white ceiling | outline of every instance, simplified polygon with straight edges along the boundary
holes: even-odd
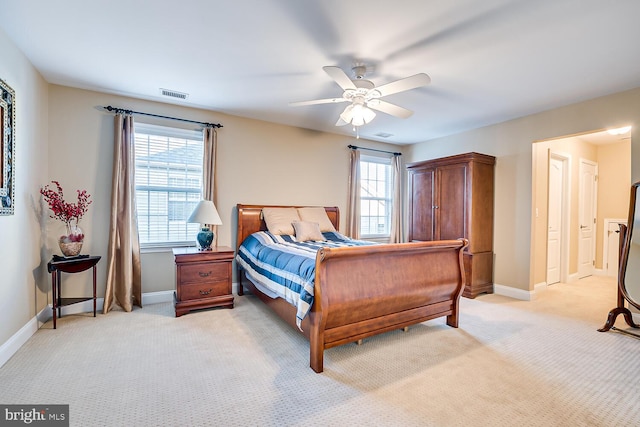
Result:
[[[365,63],[372,71],[367,77],[378,85],[424,71],[433,79],[431,85],[384,98],[415,112],[408,120],[381,114],[360,129],[360,137],[402,144],[419,142],[640,86],[640,57],[638,53],[640,0],[271,0],[55,0],[0,0],[0,26],[50,83],[184,105],[317,130],[353,135],[351,127],[333,126],[345,104],[327,104],[291,108],[289,102],[340,96],[342,91],[321,68],[328,64],[348,70],[357,63]],[[159,95],[160,87],[190,94],[186,101],[178,101]],[[387,138],[377,137],[378,132],[393,134]]]

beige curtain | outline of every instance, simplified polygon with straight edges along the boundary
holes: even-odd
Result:
[[[403,241],[402,230],[402,199],[401,184],[402,180],[401,169],[401,155],[394,155],[391,160],[391,164],[393,173],[393,194],[391,216],[390,243],[400,243]]]
[[[351,149],[350,154],[349,193],[348,191],[349,197],[347,211],[347,235],[355,239],[360,239],[360,229],[359,225],[360,219],[360,152],[356,149]]]
[[[204,142],[203,165],[203,191],[202,198],[205,200],[211,200],[217,208],[217,202],[216,198],[217,194],[216,175],[217,136],[217,132],[213,126],[209,126],[204,129]],[[214,240],[213,245],[217,247],[218,238],[217,225],[211,225],[211,229],[214,233]]]
[[[111,217],[109,237],[107,281],[104,302],[103,313],[107,313],[112,309],[114,302],[128,312],[133,310],[133,304],[142,307],[140,250],[136,214],[135,196],[134,121],[132,116],[119,113],[114,117],[114,150],[111,205]]]

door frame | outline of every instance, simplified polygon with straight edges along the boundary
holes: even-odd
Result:
[[[603,243],[602,266],[602,274],[606,276],[608,272],[607,263],[608,265],[609,243],[609,237],[608,233],[609,227],[611,223],[622,223],[627,225],[627,219],[604,218]]]
[[[562,231],[560,234],[560,283],[568,283],[569,273],[570,229],[570,210],[571,206],[570,202],[571,198],[571,155],[549,148],[547,168],[549,167],[551,158],[561,161],[563,164],[562,202],[561,210],[562,208],[561,223]],[[547,187],[547,222],[548,220],[548,214],[549,192]],[[549,169],[547,169],[547,186],[548,184]],[[546,250],[546,259],[548,259],[548,247]],[[548,233],[548,224],[547,226],[547,235]],[[545,275],[545,283],[546,281],[546,273]]]

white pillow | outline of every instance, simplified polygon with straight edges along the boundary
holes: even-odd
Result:
[[[336,230],[333,224],[327,215],[326,210],[322,207],[304,207],[302,208],[298,208],[298,213],[302,221],[314,222],[318,224],[321,232],[335,232]]]
[[[315,222],[301,221],[295,221],[292,223],[295,230],[295,234],[296,240],[300,242],[311,241],[326,241],[325,237],[321,233],[319,225]]]
[[[294,235],[294,229],[292,223],[294,221],[300,221],[300,218],[296,209],[297,208],[263,208],[262,212],[268,231],[277,235]]]

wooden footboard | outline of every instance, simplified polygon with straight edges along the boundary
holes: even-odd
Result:
[[[446,324],[457,328],[459,315],[458,309],[460,296],[465,284],[462,251],[467,244],[466,239],[452,241],[441,241],[329,249],[323,249],[317,255],[314,305],[310,314],[310,367],[317,372],[323,372],[323,350],[342,344],[446,315]]]
[[[310,342],[310,366],[316,372],[322,372],[324,350],[329,348],[431,319],[446,316],[446,323],[454,328],[458,326],[459,302],[465,283],[462,251],[468,243],[466,239],[455,240],[321,249],[316,256],[316,272],[314,290],[314,303],[308,316],[302,324],[303,332]],[[238,247],[247,235],[264,227],[259,215],[262,206],[250,205],[238,205]],[[295,308],[281,299],[272,299],[262,294],[253,286],[248,284],[252,291],[288,323],[295,327]],[[335,224],[337,229],[338,208],[326,208]],[[239,295],[242,295],[242,274],[238,271]]]

